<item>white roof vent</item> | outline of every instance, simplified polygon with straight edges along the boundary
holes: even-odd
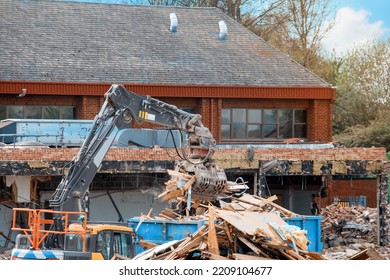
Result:
[[[227,28],[226,23],[222,20],[220,21],[219,22],[219,26],[220,30],[219,37],[220,40],[225,40],[227,36]]]
[[[178,21],[177,17],[175,13],[170,13],[170,19],[171,23],[170,26],[170,31],[174,33],[175,32],[177,31]]]

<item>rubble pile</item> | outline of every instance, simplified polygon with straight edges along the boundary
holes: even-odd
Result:
[[[321,214],[323,217],[321,221],[324,240],[324,248],[344,246],[348,246],[352,244],[357,244],[361,246],[370,246],[366,244],[377,244],[377,212],[376,208],[369,208],[361,206],[345,207],[337,204],[333,204],[326,207],[321,210]],[[357,245],[351,247],[357,248]]]
[[[203,217],[207,220],[204,225],[191,235],[181,240],[168,242],[164,244],[152,246],[149,241],[146,246],[150,249],[138,255],[134,259],[168,260],[189,259],[219,260],[224,259],[247,260],[260,259],[305,260],[326,259],[318,253],[308,251],[308,245],[307,232],[295,226],[287,224],[283,218],[288,218],[297,215],[272,202],[278,198],[273,196],[266,199],[245,194],[239,198],[235,198],[230,202],[218,207],[209,204]]]
[[[323,249],[322,253],[325,258],[330,259],[347,259],[354,260],[373,259],[377,260],[384,259],[390,259],[390,246],[382,247],[378,247],[378,224],[377,209],[360,206],[356,206],[348,207],[337,204],[332,204],[322,209],[321,214],[323,217],[321,221],[321,225],[323,237]]]

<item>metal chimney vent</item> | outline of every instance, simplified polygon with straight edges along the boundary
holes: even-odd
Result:
[[[219,37],[220,40],[225,40],[227,36],[227,28],[226,23],[222,20],[220,21],[219,22],[219,26],[220,30]]]
[[[170,19],[171,23],[170,27],[170,31],[174,33],[175,32],[177,31],[178,22],[177,17],[175,13],[170,13]]]

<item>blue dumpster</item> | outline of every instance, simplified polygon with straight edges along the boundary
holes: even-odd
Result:
[[[139,241],[142,240],[157,244],[162,244],[168,241],[176,240],[180,240],[197,231],[204,224],[204,220],[179,221],[171,220],[156,220],[158,219],[145,220],[139,225],[141,219],[139,217],[135,218],[128,219],[128,226],[136,230],[137,239],[136,237],[137,248],[137,254],[145,250],[139,245]]]
[[[307,230],[307,237],[310,242],[309,246],[308,247],[308,251],[321,252],[323,247],[322,239],[321,236],[322,236],[321,229],[321,222],[322,216],[296,216],[298,217],[293,217],[285,220],[289,225],[293,225],[298,227],[304,230]]]

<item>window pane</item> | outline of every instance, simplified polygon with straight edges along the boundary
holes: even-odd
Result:
[[[271,109],[264,109],[264,124],[276,124],[277,122],[277,110]]]
[[[38,106],[26,106],[24,109],[24,115],[26,119],[41,119],[42,117],[42,107]]]
[[[57,106],[44,106],[43,108],[42,106],[43,114],[43,119],[59,119],[60,117],[60,108]]]
[[[232,138],[239,139],[245,139],[246,137],[246,109],[233,109],[233,125]]]
[[[261,123],[261,110],[259,109],[249,109],[248,112],[248,123]]]
[[[279,123],[289,122],[292,121],[293,117],[292,119],[293,110],[291,109],[279,109],[278,111]]]
[[[296,110],[298,109],[294,110],[295,119],[294,122],[297,123],[307,123],[307,111],[305,110]]]
[[[4,105],[0,105],[0,120],[6,119],[7,118],[6,113],[6,106]]]
[[[254,139],[258,139],[261,138],[261,125],[248,125],[248,138]]]
[[[222,109],[222,124],[229,124],[231,123],[230,114],[231,110],[229,109]]]
[[[295,124],[294,127],[294,137],[299,138],[307,138],[307,125],[305,124]]]
[[[277,136],[276,132],[277,130],[277,126],[275,125],[263,125],[263,138],[276,138]]]
[[[230,137],[230,125],[222,125],[222,129],[221,134],[223,139],[229,139]]]
[[[61,111],[60,118],[63,119],[74,119],[75,117],[75,108],[73,107],[61,107]]]
[[[8,118],[22,119],[24,118],[23,113],[23,106],[9,106],[8,109]]]
[[[292,138],[293,134],[293,130],[292,128],[293,122],[292,118],[293,110],[291,109],[280,109],[279,111],[278,109],[279,125],[279,138],[287,139],[288,138]]]

